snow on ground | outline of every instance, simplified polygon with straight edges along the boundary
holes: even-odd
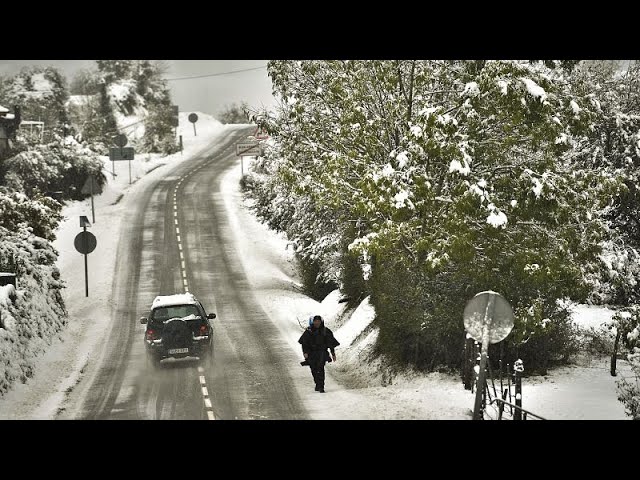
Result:
[[[610,372],[610,358],[604,357],[593,361],[589,366],[571,365],[554,369],[546,376],[529,377],[523,380],[523,407],[547,419],[580,420],[622,420],[631,418],[625,416],[623,404],[617,400],[616,387],[616,382],[622,378],[632,376],[629,362],[618,360],[617,365],[617,377],[611,377]]]
[[[610,321],[616,312],[608,307],[580,304],[579,304],[572,307],[572,318],[575,324],[584,328],[593,328],[597,329],[605,323]]]
[[[366,298],[356,310],[345,312],[345,304],[339,304],[340,292],[334,291],[320,304],[299,292],[299,279],[295,269],[293,252],[283,234],[276,233],[263,224],[249,211],[250,201],[243,200],[239,185],[240,166],[228,170],[223,179],[223,194],[238,251],[242,252],[243,265],[249,280],[256,290],[256,298],[287,339],[290,347],[301,354],[297,341],[310,315],[321,313],[341,344],[337,349],[337,362],[327,365],[326,395],[309,392],[313,384],[308,368],[291,370],[311,417],[317,419],[471,419],[475,395],[464,389],[459,376],[441,373],[420,374],[410,370],[399,373],[383,364],[384,360],[371,355],[379,331],[371,325],[375,311]],[[619,377],[610,377],[607,358],[593,360],[589,365],[572,365],[550,371],[548,375],[527,377],[523,381],[523,407],[548,419],[627,419],[622,404],[617,400],[616,381],[632,372],[627,362],[618,361]],[[603,307],[579,305],[574,308],[574,321],[582,326],[597,326],[611,319],[613,311]]]
[[[103,193],[94,197],[96,221],[89,229],[97,238],[97,248],[88,258],[89,280],[89,297],[85,297],[84,270],[84,257],[74,249],[73,240],[80,231],[79,216],[86,215],[92,223],[90,199],[67,203],[62,212],[64,218],[56,232],[57,238],[54,244],[59,253],[57,265],[66,284],[63,294],[69,314],[69,324],[58,336],[45,354],[35,360],[35,375],[24,384],[17,384],[0,399],[0,419],[53,419],[65,398],[66,391],[73,388],[90,361],[100,352],[99,340],[107,334],[113,305],[111,297],[113,274],[121,221],[125,213],[135,203],[136,193],[143,186],[166,175],[167,170],[200,151],[210,143],[212,137],[225,130],[219,122],[209,115],[198,112],[198,136],[194,137],[192,124],[187,121],[188,112],[179,114],[180,124],[177,133],[183,135],[184,151],[163,158],[158,155],[136,155],[136,159],[131,162],[132,182],[129,186],[128,162],[115,162],[115,177],[107,173],[108,183]],[[103,157],[106,173],[112,171],[112,166],[107,157]]]
[[[346,347],[351,345],[354,341],[372,322],[375,316],[375,310],[369,301],[369,297],[367,297],[357,308],[350,317],[349,321],[345,324],[336,332],[336,336],[340,338],[341,344]]]

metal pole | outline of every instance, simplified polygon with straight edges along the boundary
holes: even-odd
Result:
[[[114,180],[115,178],[115,161],[112,161],[112,174]]]
[[[91,200],[92,216],[92,222],[95,223],[95,217],[94,200],[94,196],[93,198],[94,193],[93,188],[94,182],[94,178],[92,177],[90,177]]]
[[[131,184],[131,160],[129,160],[129,184]]]
[[[488,345],[484,341],[482,344],[480,367],[480,370],[478,378],[478,383],[476,386],[476,396],[474,408],[474,420],[483,420],[482,402],[486,379],[486,374],[485,370],[486,366],[487,356],[486,354]]]
[[[477,387],[476,385],[476,396],[474,410],[474,420],[483,420],[483,398],[485,390],[487,357],[489,342],[489,329],[488,327],[493,317],[495,305],[495,295],[491,294],[489,298],[485,311],[484,328],[483,327],[481,354],[480,368]]]
[[[87,255],[85,252],[84,256],[85,276],[85,294],[87,298],[88,296],[88,262]],[[84,244],[84,250],[87,251],[88,249],[87,239],[86,235],[83,236]],[[86,234],[86,227],[84,227],[84,231]]]
[[[180,142],[180,149],[182,155],[183,149],[183,142],[182,135],[179,136]]]
[[[196,130],[196,126],[194,121],[193,125],[194,131],[194,136],[197,136]]]
[[[243,156],[241,156],[241,177],[245,176],[244,175],[243,170]]]

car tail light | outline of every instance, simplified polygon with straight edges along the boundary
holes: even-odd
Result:
[[[146,339],[150,341],[155,339],[155,331],[150,329],[146,331]]]
[[[199,329],[199,335],[202,336],[208,335],[208,329],[207,325],[201,325]]]

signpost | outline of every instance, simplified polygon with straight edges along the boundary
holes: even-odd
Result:
[[[127,145],[128,141],[127,137],[123,134],[119,134],[115,137],[114,142],[115,144],[120,147],[124,147]]]
[[[254,133],[253,132],[253,137],[257,140],[262,140],[267,139],[270,137],[269,136],[261,127],[257,127]]]
[[[94,199],[93,194],[102,194],[102,189],[93,175],[89,175],[86,180],[84,185],[81,190],[81,193],[86,194],[91,194],[92,221],[95,224],[95,218]]]
[[[197,136],[195,123],[198,121],[198,116],[196,113],[192,113],[188,116],[188,120],[192,123],[193,123],[194,132],[194,136]]]
[[[86,216],[80,216],[80,227],[83,228],[83,232],[79,233],[74,240],[74,245],[77,251],[84,255],[85,275],[85,294],[88,298],[88,264],[87,255],[95,250],[97,243],[96,237],[91,233],[86,231],[86,227],[91,227],[91,224]]]
[[[175,105],[171,105],[172,113],[172,126],[177,127],[179,126],[179,106]]]
[[[485,389],[487,356],[488,346],[499,342],[506,338],[514,327],[514,316],[510,305],[505,298],[498,293],[491,291],[477,293],[466,305],[463,316],[465,329],[472,338],[481,343],[481,358],[478,375],[478,381],[476,385],[476,394],[473,420],[479,420],[483,419],[482,401]]]
[[[109,151],[109,156],[113,166],[115,165],[115,161],[129,161],[129,184],[131,184],[131,161],[134,160],[135,153],[133,147],[129,147],[123,148],[124,144],[118,147],[120,148],[111,147]],[[125,138],[124,143],[126,145],[126,137],[123,135],[120,136]],[[115,168],[113,168],[113,174],[115,178]]]
[[[110,147],[110,161],[130,161],[134,159],[134,147],[129,147],[122,148]]]
[[[248,141],[243,142],[236,143],[236,153],[241,159],[241,175],[244,176],[243,169],[243,156],[258,156],[262,154],[260,145],[258,142]]]

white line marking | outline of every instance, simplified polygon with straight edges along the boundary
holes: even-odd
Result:
[[[181,242],[180,235],[177,235],[177,240],[179,244]]]
[[[174,217],[178,218],[177,217],[177,211],[174,211]]]
[[[184,261],[181,262],[183,271],[186,269],[186,266]]]
[[[177,210],[177,204],[174,204],[174,210]]]
[[[201,385],[205,385],[206,383],[205,376],[201,375],[200,374],[199,379]]]
[[[184,260],[184,257],[182,252],[180,252],[180,256],[181,260]],[[181,244],[178,245],[181,247]]]
[[[182,247],[181,243],[177,245],[179,246],[178,247],[180,251],[181,254],[182,252]]]
[[[204,401],[206,408],[211,409],[212,407],[212,406],[211,402],[209,398],[205,398]]]
[[[209,411],[207,411],[208,419],[209,420],[215,420],[215,416],[214,416],[213,412]]]
[[[199,373],[204,373],[204,368],[202,366],[198,366],[197,369]]]
[[[179,234],[180,233],[179,228],[176,228],[176,233]]]
[[[175,224],[176,226],[179,225],[177,218],[175,218]]]
[[[205,386],[203,386],[202,389],[202,393],[204,397],[208,397],[209,396],[207,387]]]

